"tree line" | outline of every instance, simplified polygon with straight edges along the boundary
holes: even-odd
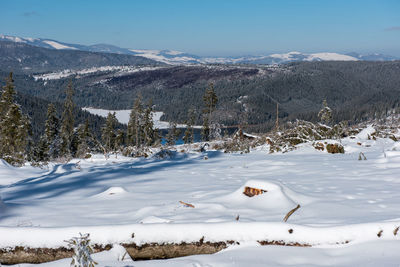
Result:
[[[177,139],[181,132],[175,123],[171,121],[167,136],[163,142],[160,130],[154,126],[153,115],[153,105],[151,101],[145,104],[140,94],[135,98],[131,111],[127,128],[120,127],[115,113],[109,113],[101,130],[100,139],[98,134],[94,133],[88,119],[83,123],[76,125],[75,116],[76,107],[74,101],[74,89],[71,80],[66,88],[62,114],[57,114],[57,109],[53,103],[48,104],[44,129],[38,140],[32,139],[31,123],[29,117],[22,112],[20,107],[15,100],[16,93],[12,73],[10,73],[2,90],[0,101],[0,158],[15,166],[21,166],[27,161],[37,165],[45,164],[50,161],[67,162],[73,158],[90,158],[92,153],[103,153],[107,156],[111,153],[120,153],[126,156],[145,156],[149,148],[163,145],[168,146],[175,145]],[[213,115],[218,102],[218,98],[214,90],[213,84],[210,84],[203,97],[204,108],[202,112],[203,122],[202,133],[202,140],[208,141],[219,137],[221,131],[218,122]],[[186,145],[194,142],[194,127],[196,116],[196,110],[190,108],[188,112],[183,140]]]

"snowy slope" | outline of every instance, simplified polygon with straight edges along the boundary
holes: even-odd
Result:
[[[215,151],[188,154],[178,153],[171,158],[163,160],[152,158],[131,159],[120,156],[107,159],[100,155],[84,160],[75,160],[71,163],[51,165],[48,169],[14,168],[4,164],[0,165],[0,173],[7,175],[12,174],[16,179],[0,183],[0,194],[3,208],[0,214],[0,248],[15,245],[55,247],[64,245],[63,241],[80,232],[89,232],[93,242],[99,244],[130,242],[141,244],[152,242],[173,243],[197,241],[203,237],[205,241],[234,240],[241,244],[215,255],[198,256],[162,261],[135,263],[135,266],[158,265],[180,266],[209,264],[213,266],[229,266],[234,262],[239,266],[257,265],[264,266],[369,266],[398,266],[399,259],[400,233],[395,235],[395,229],[400,226],[400,217],[397,212],[400,208],[400,178],[398,174],[400,166],[400,144],[389,139],[368,140],[368,134],[375,129],[368,127],[355,138],[342,140],[346,154],[334,155],[315,150],[310,144],[302,144],[298,150],[282,154],[268,154],[268,147],[261,147],[248,154],[226,154]],[[255,240],[280,240],[286,242],[304,242],[315,248],[259,247]],[[124,266],[111,251],[99,254],[101,266]],[[249,198],[242,193],[245,186],[255,187],[268,191],[261,195]],[[283,223],[281,218],[298,203],[302,207],[289,218],[288,223]],[[69,260],[62,260],[45,266],[60,266]],[[368,160],[358,161],[359,152],[363,152]],[[184,207],[179,201],[191,203],[195,208]],[[265,253],[273,253],[272,257],[264,257]],[[248,255],[258,258],[252,260]],[[239,215],[239,221],[234,220]]]

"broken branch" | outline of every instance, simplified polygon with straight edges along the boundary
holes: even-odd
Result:
[[[179,203],[180,203],[187,207],[195,208],[195,206],[189,203],[183,202],[184,201],[179,201]]]
[[[296,207],[296,208],[293,209],[287,213],[283,220],[285,223],[291,215],[298,209],[300,208],[300,207],[299,203]]]

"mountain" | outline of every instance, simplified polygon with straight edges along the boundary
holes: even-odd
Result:
[[[321,53],[310,53],[292,52],[280,54],[271,54],[251,56],[233,57],[203,57],[183,52],[172,50],[160,50],[138,49],[121,48],[117,46],[105,44],[84,45],[65,43],[50,39],[34,38],[26,38],[4,35],[0,35],[0,40],[27,44],[44,48],[59,50],[78,50],[90,52],[112,53],[139,56],[147,58],[155,61],[172,65],[203,64],[280,64],[299,61],[356,61],[360,60],[365,61],[390,61],[398,59],[391,56],[379,54],[362,55],[354,52],[346,54],[342,54],[329,52]]]
[[[347,55],[359,59],[357,60],[368,61],[391,61],[399,59],[392,56],[377,53],[365,55],[359,54],[355,52],[352,52],[345,55]]]
[[[53,44],[59,49],[50,49],[31,45],[16,39],[18,41],[0,41],[0,69],[4,71],[10,71],[26,73],[35,73],[55,71],[60,71],[68,69],[82,69],[95,67],[114,66],[160,65],[162,63],[143,57],[130,55],[109,53],[89,52],[76,49],[66,48],[60,48],[67,45],[57,43],[57,45]]]

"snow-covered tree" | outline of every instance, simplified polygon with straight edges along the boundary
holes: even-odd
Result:
[[[74,253],[70,266],[73,267],[93,267],[98,264],[92,259],[91,255],[93,252],[93,248],[90,243],[89,234],[84,234],[83,236],[80,232],[78,237],[74,237],[69,240],[65,241],[67,242],[69,247],[73,249]]]
[[[323,108],[319,111],[318,116],[319,117],[321,122],[327,124],[325,125],[329,125],[332,120],[332,111],[329,107],[326,100],[323,100]]]
[[[15,93],[12,74],[11,72],[9,76],[6,80],[6,84],[3,88],[0,100],[0,157],[4,159],[11,164],[18,166],[22,165],[26,158],[26,152],[30,127],[30,122],[27,116],[23,115],[19,105],[14,102],[14,97]]]

